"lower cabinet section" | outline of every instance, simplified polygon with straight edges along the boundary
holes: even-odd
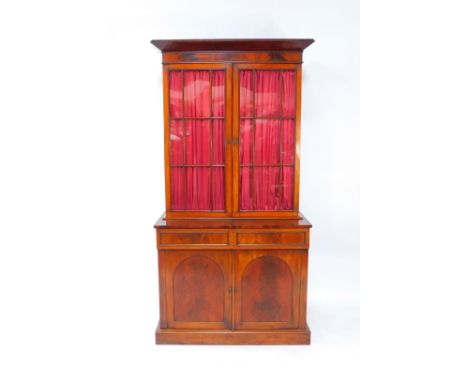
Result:
[[[197,250],[159,250],[160,298],[161,317],[156,337],[158,343],[175,343],[290,344],[305,344],[310,342],[310,333],[306,323],[307,250],[205,250],[201,248]]]

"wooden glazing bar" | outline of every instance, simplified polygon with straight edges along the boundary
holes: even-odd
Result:
[[[241,164],[240,167],[294,167],[294,165],[292,164],[255,164]],[[176,166],[177,165],[173,166],[176,167]]]
[[[183,162],[185,166],[187,164],[186,157],[186,135],[185,112],[185,71],[181,71],[182,77],[182,109],[183,123],[182,121],[183,127]],[[184,184],[183,190],[185,194],[184,203],[184,210],[188,209],[187,208],[187,170],[184,171],[183,182],[183,186]]]
[[[255,95],[255,79],[256,71],[252,70],[252,106],[253,119],[252,120],[252,145],[251,152],[252,150],[251,159],[252,168],[251,171],[251,188],[252,198],[251,207],[253,211],[255,202],[255,187],[254,170],[253,163],[254,165],[255,143],[255,131],[256,133],[255,124],[255,120],[257,113],[256,114]]]
[[[211,165],[207,164],[206,165],[202,164],[193,164],[195,165],[189,164],[171,164],[170,167],[173,168],[197,168],[201,167],[199,168],[205,167],[203,168],[214,167],[223,167],[226,165],[222,164],[215,164]]]
[[[222,120],[225,118],[223,117],[190,117],[186,118],[180,117],[176,117],[178,118],[172,118],[170,119],[178,121],[189,120]]]
[[[210,110],[210,174],[209,176],[210,180],[210,184],[209,188],[210,192],[210,210],[213,210],[213,201],[214,187],[212,178],[213,170],[212,172],[213,158],[213,123],[212,119],[213,115],[213,109],[212,105],[213,101],[212,92],[212,71],[210,68],[209,73],[209,88],[210,96],[209,94]]]
[[[284,187],[283,181],[282,170],[282,155],[283,147],[282,143],[283,133],[283,102],[284,104],[283,95],[283,89],[284,85],[283,78],[283,71],[281,68],[280,73],[280,110],[279,143],[279,162],[280,166],[279,177],[279,184]],[[281,207],[283,204],[284,194],[285,193],[281,192],[280,199]],[[277,190],[281,190],[281,188],[277,188]]]
[[[279,117],[240,117],[241,120],[257,119],[258,120],[293,120],[296,118],[294,117],[285,117],[281,116]]]

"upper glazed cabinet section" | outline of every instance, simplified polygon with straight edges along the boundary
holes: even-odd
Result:
[[[188,217],[297,217],[299,204],[300,101],[302,50],[314,40],[155,40],[151,42],[163,51],[164,77],[166,210],[167,218]]]

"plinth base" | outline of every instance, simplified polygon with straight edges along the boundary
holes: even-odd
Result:
[[[310,344],[310,331],[308,327],[306,329],[274,330],[238,330],[234,331],[230,330],[203,330],[181,329],[162,329],[158,326],[156,333],[156,344],[183,344],[216,345],[306,345]]]

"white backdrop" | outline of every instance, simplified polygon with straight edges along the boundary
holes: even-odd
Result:
[[[0,6],[0,37],[3,56],[0,63],[0,177],[0,221],[1,239],[0,288],[2,307],[0,331],[1,357],[0,379],[7,381],[43,380],[54,381],[149,381],[161,377],[200,380],[282,380],[296,376],[321,376],[323,380],[338,380],[355,373],[359,339],[359,174],[358,155],[359,115],[359,3],[354,0],[227,1],[213,0],[183,1],[153,1],[85,0],[73,2],[47,0],[41,1],[3,2]],[[173,38],[313,38],[317,41],[304,52],[300,211],[312,222],[308,318],[314,343],[309,347],[205,347],[155,346],[153,334],[158,318],[155,238],[152,225],[164,209],[162,85],[161,55],[150,43],[150,39]]]

